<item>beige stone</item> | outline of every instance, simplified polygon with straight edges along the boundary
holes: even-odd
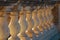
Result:
[[[9,28],[11,36],[7,39],[10,40],[17,40],[13,38],[17,37],[17,35],[19,32],[19,28],[18,19],[18,15],[17,14],[19,13],[15,12],[11,12],[10,14],[12,15],[10,15],[11,19],[9,24]],[[15,13],[14,14],[14,15],[11,14]]]
[[[18,36],[20,39],[21,40],[25,40],[26,39],[25,36],[25,32],[27,27],[26,24],[26,20],[25,16],[26,16],[23,10],[22,9],[19,13],[19,21],[18,22],[20,26],[20,30]]]

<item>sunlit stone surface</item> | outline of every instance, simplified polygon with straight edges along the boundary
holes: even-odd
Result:
[[[27,27],[26,22],[26,15],[24,14],[26,14],[24,10],[24,7],[22,7],[21,11],[19,13],[19,21],[18,22],[20,26],[20,34],[19,32],[18,36],[20,39],[21,40],[26,40],[25,36],[25,32]]]
[[[9,40],[16,40],[17,35],[19,31],[17,30],[19,30],[18,21],[18,13],[16,12],[11,12],[10,15],[11,19],[9,25],[10,34],[11,34],[10,38],[7,39]]]
[[[7,18],[7,13],[5,12],[0,12],[0,40],[7,40],[7,39],[9,35],[8,23]]]
[[[38,8],[34,6],[35,8],[32,12],[32,18],[34,21],[34,25],[32,29],[37,36],[39,33],[38,29],[39,21],[37,17],[37,14]]]
[[[33,24],[32,18],[32,14],[30,10],[31,8],[28,6],[26,6],[30,8],[26,9],[26,20],[28,24],[28,25],[26,32],[27,36],[28,34],[28,37],[32,38],[33,36],[32,32]]]
[[[53,16],[52,9],[55,7],[53,6],[47,6],[49,5],[43,6],[38,5],[40,6],[32,6],[22,5],[24,6],[20,5],[17,9],[18,4],[17,6],[15,5],[17,7],[10,6],[12,7],[7,7],[6,10],[4,9],[6,11],[2,11],[3,9],[0,10],[0,40],[50,40],[50,38],[58,33],[57,28],[56,30],[56,25],[54,23],[54,14]]]

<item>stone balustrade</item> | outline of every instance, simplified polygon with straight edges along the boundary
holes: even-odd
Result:
[[[51,6],[50,7],[42,7],[42,8],[40,6],[32,6],[32,7],[31,6],[23,6],[19,9],[19,11],[15,11],[16,9],[14,11],[11,11],[11,12],[1,11],[1,10],[3,10],[3,8],[0,10],[0,40],[49,40],[50,37],[51,37],[51,34],[52,34],[52,36],[58,32],[56,31],[56,25],[54,24],[53,19],[54,17],[52,13],[52,10],[54,7],[51,7]],[[54,32],[54,34],[52,34]],[[35,8],[33,9],[33,8]],[[8,14],[10,14],[8,15]],[[34,39],[34,38],[36,38]],[[5,9],[4,9],[5,10]],[[52,29],[53,28],[53,29]],[[56,32],[55,31],[56,31]]]

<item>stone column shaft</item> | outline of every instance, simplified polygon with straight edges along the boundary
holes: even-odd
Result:
[[[18,19],[18,13],[16,12],[11,12],[10,15],[11,19],[9,24],[9,28],[11,36],[7,39],[9,40],[16,40],[17,36],[17,35],[19,31]]]

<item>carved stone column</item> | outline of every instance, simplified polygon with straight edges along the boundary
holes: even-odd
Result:
[[[21,10],[19,13],[19,22],[18,20],[20,27],[20,31],[18,35],[18,36],[20,39],[21,40],[26,40],[25,36],[25,32],[27,27],[26,22],[26,17],[25,19],[26,16],[24,10]]]
[[[31,10],[26,10],[26,20],[28,24],[27,30],[26,31],[26,35],[27,33],[28,37],[32,38],[33,37],[32,30],[33,26],[32,15]]]
[[[45,12],[46,12],[45,16],[46,14],[46,23],[45,23],[47,26],[49,30],[52,26],[53,24],[53,16],[52,11],[53,7],[47,7]]]
[[[7,40],[8,36],[9,36],[9,32],[7,19],[7,13],[3,11],[0,11],[0,40]]]
[[[37,8],[33,10],[32,13],[32,18],[34,22],[34,25],[32,29],[37,36],[39,33],[38,28],[37,28],[39,24],[39,21],[37,17]]]
[[[42,9],[39,9],[37,15],[37,16],[39,20],[39,24],[38,28],[40,32],[43,32],[44,31],[42,25],[43,25],[42,18]]]
[[[46,32],[48,28],[47,27],[45,24],[46,23],[46,19],[45,14],[46,14],[45,9],[46,11],[45,6],[42,10],[42,24],[44,25],[42,25],[45,31],[46,29]]]
[[[10,15],[11,19],[9,24],[9,28],[11,36],[7,39],[9,40],[17,40],[17,35],[19,31],[18,19],[18,13],[16,12],[10,12]]]

